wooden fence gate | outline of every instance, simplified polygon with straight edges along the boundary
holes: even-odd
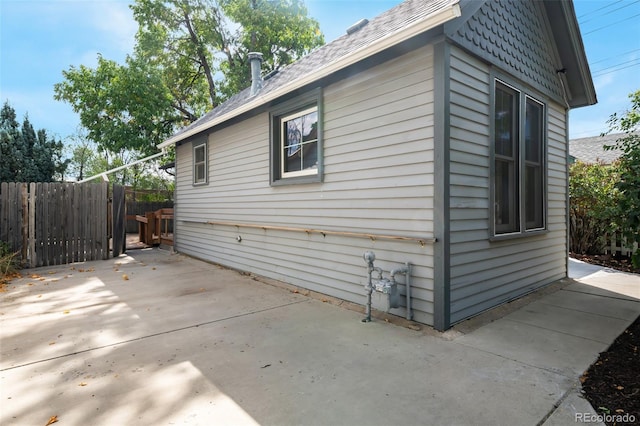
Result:
[[[124,191],[119,192],[120,201],[114,199],[110,210],[108,186],[107,182],[96,183],[0,183],[0,241],[7,243],[11,251],[19,253],[24,267],[32,267],[56,265],[109,258],[111,253],[109,229],[124,229],[125,214],[124,209]],[[118,234],[118,239],[114,238],[114,255],[119,255],[124,249],[123,235]],[[119,189],[115,184],[114,196]]]

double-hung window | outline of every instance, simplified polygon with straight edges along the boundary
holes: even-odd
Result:
[[[275,107],[271,112],[271,184],[276,185],[294,183],[319,182],[322,178],[322,112],[320,90],[316,90],[308,94],[291,100]]]
[[[207,142],[198,144],[194,144],[193,149],[193,185],[202,185],[208,183],[207,150]]]
[[[495,80],[493,111],[493,189],[492,193],[493,209],[493,236],[520,235],[545,229],[546,196],[545,179],[545,160],[546,156],[545,141],[545,105],[526,93],[498,80]]]

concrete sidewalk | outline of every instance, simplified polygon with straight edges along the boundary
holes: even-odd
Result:
[[[594,413],[588,402],[579,396],[579,376],[640,313],[640,277],[572,262],[572,280],[562,280],[545,290],[461,324],[444,334],[425,327],[418,331],[379,320],[365,324],[361,314],[329,298],[304,296],[302,291],[155,249],[134,251],[118,259],[27,271],[32,275],[12,282],[0,298],[1,361],[0,366],[0,425],[44,425],[54,415],[59,425],[223,425],[246,424],[283,425],[479,425],[558,425],[575,423],[575,414]]]

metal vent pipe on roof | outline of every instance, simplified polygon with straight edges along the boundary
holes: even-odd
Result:
[[[263,81],[261,75],[261,68],[263,57],[262,53],[256,52],[251,52],[247,55],[250,62],[251,70],[251,96],[255,96],[263,87]]]
[[[350,35],[356,32],[360,29],[367,25],[369,21],[365,18],[363,18],[349,27],[347,28],[346,32],[349,36]]]

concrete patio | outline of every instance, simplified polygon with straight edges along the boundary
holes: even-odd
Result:
[[[580,375],[640,313],[640,277],[571,261],[572,280],[562,280],[535,294],[467,321],[442,334],[427,327],[406,327],[404,320],[361,322],[362,315],[352,305],[276,283],[157,249],[134,250],[117,259],[24,271],[25,276],[10,283],[5,293],[0,294],[0,402],[0,425],[44,425],[55,415],[59,425],[224,425],[247,424],[280,425],[450,425],[562,425],[575,423],[577,413],[594,413],[589,403],[580,397]]]

